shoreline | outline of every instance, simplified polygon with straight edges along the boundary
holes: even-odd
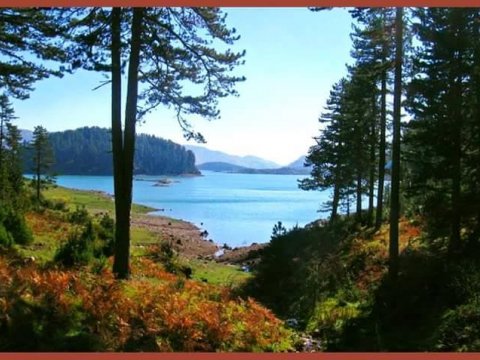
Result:
[[[132,227],[136,227],[150,232],[153,238],[157,238],[159,243],[166,240],[179,254],[189,258],[194,258],[202,260],[209,260],[221,263],[239,264],[244,265],[246,261],[250,261],[254,254],[268,243],[257,244],[255,243],[234,248],[226,247],[216,239],[207,238],[208,231],[193,223],[187,220],[174,218],[160,213],[162,209],[157,208],[132,202],[131,221]],[[95,196],[109,201],[108,210],[113,216],[114,210],[113,203],[114,195],[102,190],[72,188],[56,184],[52,187],[70,191],[94,195]],[[102,212],[106,210],[105,205],[98,207],[94,206],[89,209],[94,212]],[[220,250],[223,254],[220,256],[215,256]],[[134,245],[137,246],[145,246],[147,243]]]

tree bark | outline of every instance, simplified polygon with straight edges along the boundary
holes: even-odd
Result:
[[[330,223],[334,222],[337,217],[338,211],[338,207],[340,196],[340,187],[337,183],[336,185],[335,183],[334,188],[332,203],[332,210],[330,218]]]
[[[114,259],[113,271],[116,276],[120,278],[121,267],[119,263],[120,256],[122,249],[122,244],[128,242],[129,231],[126,219],[122,216],[125,212],[123,209],[124,205],[122,200],[123,196],[123,187],[124,171],[122,157],[123,159],[123,141],[121,111],[121,39],[120,35],[121,19],[121,8],[112,8],[111,17],[111,34],[112,38],[111,47],[112,69],[111,67],[112,79],[112,100],[111,105],[112,149],[113,161],[115,213],[116,220],[115,225],[115,236]]]
[[[452,212],[451,217],[451,230],[449,246],[449,253],[451,255],[459,251],[461,239],[461,170],[462,148],[462,136],[461,131],[463,124],[461,105],[462,98],[461,79],[458,75],[453,82],[450,103],[452,109],[450,118],[453,122],[451,138],[453,147],[452,152],[452,186],[451,191],[452,195],[451,202],[451,208]],[[456,69],[460,69],[459,65]]]
[[[396,279],[398,275],[399,235],[399,227],[400,205],[399,197],[400,179],[400,147],[401,125],[401,104],[402,82],[403,46],[403,8],[399,6],[396,10],[395,39],[395,67],[394,90],[393,119],[392,159],[391,192],[390,215],[390,225],[389,258],[389,274],[392,279]]]
[[[376,211],[376,216],[375,229],[380,229],[382,223],[383,217],[383,199],[384,187],[385,169],[386,157],[385,159],[386,141],[386,96],[387,88],[386,90],[387,73],[386,69],[383,69],[381,77],[381,92],[380,135],[379,151],[378,174],[377,204]],[[386,57],[384,54],[383,61],[384,63],[386,61]]]
[[[116,235],[115,254],[113,270],[117,278],[122,279],[128,278],[129,274],[130,232],[130,215],[132,199],[133,166],[135,143],[135,131],[137,112],[138,88],[138,73],[140,58],[141,36],[143,12],[143,8],[134,8],[131,31],[130,53],[128,75],[127,94],[125,116],[125,126],[123,140],[123,149],[120,159],[116,158],[118,162],[123,162],[122,173],[119,173],[121,179],[117,184],[120,188],[121,192],[115,194],[116,202],[116,215],[117,223],[120,222],[116,229],[122,232]],[[118,92],[114,95],[118,96]]]
[[[358,172],[356,182],[356,219],[357,223],[361,223],[362,221],[362,183],[361,185],[362,177],[360,173],[361,172]]]
[[[372,97],[372,116],[370,130],[370,138],[369,171],[369,199],[367,219],[367,226],[370,227],[373,225],[374,203],[374,193],[375,171],[375,160],[376,138],[376,123],[377,119],[376,102],[376,93]]]

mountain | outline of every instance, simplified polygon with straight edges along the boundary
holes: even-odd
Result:
[[[287,167],[292,168],[311,168],[309,167],[305,167],[304,165],[306,157],[307,156],[303,155],[298,158],[298,159],[291,163],[287,165]]]
[[[305,175],[310,173],[310,168],[302,168],[282,167],[266,169],[257,169],[244,167],[233,164],[222,162],[209,162],[198,165],[198,169],[203,170],[218,172],[231,173],[254,174],[266,174],[289,175]]]
[[[20,130],[22,138],[22,141],[29,143],[33,138],[33,132],[29,130],[21,129]]]
[[[281,166],[277,163],[254,156],[240,156],[228,154],[220,151],[211,150],[207,148],[201,146],[191,145],[185,145],[185,148],[192,151],[195,155],[197,165],[206,163],[215,162],[219,162],[226,163],[243,167],[255,169],[260,169],[277,168]]]
[[[111,145],[111,134],[109,129],[94,127],[86,127],[73,130],[49,133],[49,140],[52,145],[55,157],[55,163],[50,171],[62,175],[111,175],[113,171]],[[193,152],[187,150],[182,146],[171,141],[144,134],[139,134],[136,139],[136,146],[134,164],[134,174],[160,175],[200,174],[195,165],[195,157]],[[32,154],[30,149],[26,148],[25,155],[25,172],[31,171]]]
[[[218,172],[239,173],[243,171],[247,170],[247,168],[240,166],[228,163],[222,162],[207,162],[196,166],[200,170],[204,170]]]

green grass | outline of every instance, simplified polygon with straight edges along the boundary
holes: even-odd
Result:
[[[85,206],[87,210],[93,213],[103,212],[107,211],[111,216],[114,212],[114,203],[113,198],[100,192],[88,191],[69,189],[58,186],[53,186],[43,191],[44,198],[55,201],[61,201],[66,203],[68,208],[73,210],[78,206]],[[143,205],[133,204],[132,207],[132,213],[141,214],[145,214],[156,209]]]
[[[66,240],[72,225],[68,223],[61,211],[47,210],[44,215],[34,214],[30,215],[30,227],[34,225],[34,241],[31,245],[24,247],[18,247],[18,251],[24,256],[34,256],[39,263],[45,263],[52,260],[57,249],[62,242]],[[110,216],[114,217],[114,203],[112,198],[99,192],[77,190],[54,186],[44,190],[43,194],[46,199],[51,201],[64,202],[69,210],[74,210],[78,206],[84,206],[92,214],[108,212]],[[201,282],[204,278],[208,283],[229,286],[236,286],[249,278],[251,274],[243,272],[238,266],[217,263],[213,261],[206,261],[181,258],[181,263],[190,266],[193,271],[193,279]],[[160,234],[138,226],[131,226],[131,240],[132,244],[131,251],[131,256],[144,256],[147,251],[146,246],[160,243],[162,239]],[[132,215],[145,214],[155,209],[133,203],[132,208]],[[180,221],[171,218],[172,222]]]
[[[205,261],[193,259],[185,261],[193,270],[192,278],[201,282],[204,278],[209,283],[218,285],[233,286],[238,285],[248,279],[252,275],[249,273],[243,272],[239,266],[219,263],[212,261]]]
[[[42,235],[38,235],[34,234],[34,241],[31,245],[25,246],[15,246],[19,254],[24,257],[34,257],[37,263],[44,264],[53,259],[57,248],[60,244],[59,241],[53,238],[47,234]]]

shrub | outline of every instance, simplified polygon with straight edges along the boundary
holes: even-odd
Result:
[[[476,352],[480,351],[480,299],[475,299],[469,303],[458,307],[452,310],[448,310],[444,315],[436,334],[436,350],[445,351],[449,351]]]
[[[53,260],[60,263],[65,266],[70,267],[76,265],[84,265],[92,263],[94,259],[98,260],[94,266],[99,272],[105,266],[104,262],[104,258],[113,255],[114,243],[113,233],[109,222],[106,229],[102,224],[102,220],[99,224],[94,224],[90,219],[86,224],[81,230],[77,229],[70,234],[67,240],[57,251]],[[103,224],[106,225],[106,220],[103,220]]]
[[[54,261],[60,263],[66,267],[70,267],[76,265],[84,265],[90,262],[94,257],[94,242],[95,238],[91,221],[80,234],[77,229],[69,235],[67,240],[57,251],[54,257]]]
[[[25,245],[30,244],[33,240],[33,235],[27,224],[23,215],[17,212],[11,212],[8,217],[4,221],[4,225],[6,229],[11,235],[14,242],[21,245]]]
[[[128,282],[117,282],[109,270],[105,270],[98,274],[89,273],[82,270],[66,271],[36,269],[34,265],[15,267],[8,264],[4,257],[0,256],[0,282],[5,291],[0,292],[0,325],[3,333],[0,339],[0,351],[211,351],[287,351],[292,349],[292,335],[272,313],[252,300],[233,299],[227,289],[178,278],[162,270],[160,266],[146,259],[136,259],[131,263],[135,273],[144,275]]]
[[[356,318],[360,315],[359,304],[357,303],[350,303],[334,298],[328,298],[317,304],[307,326],[307,331],[318,333],[325,343],[325,346],[331,346],[340,340],[345,326],[349,321]]]
[[[113,219],[106,213],[101,216],[101,218],[96,229],[98,236],[104,243],[102,250],[103,255],[107,257],[113,255],[114,251],[114,237],[115,223]]]
[[[71,212],[68,216],[68,220],[72,223],[82,225],[87,224],[90,220],[91,222],[91,218],[88,212],[85,207],[86,206],[80,206],[82,207],[77,206],[75,211]]]
[[[162,264],[167,272],[174,274],[183,274],[187,277],[191,276],[191,270],[189,274],[186,266],[182,266],[178,255],[175,251],[172,246],[169,242],[163,241],[160,245],[151,249],[150,254],[158,261]]]
[[[13,239],[10,233],[7,231],[2,223],[0,223],[0,246],[9,247],[13,244]]]
[[[43,199],[41,204],[44,208],[48,208],[48,209],[60,211],[64,212],[68,211],[67,203],[63,200],[61,199],[57,200],[47,199]]]

